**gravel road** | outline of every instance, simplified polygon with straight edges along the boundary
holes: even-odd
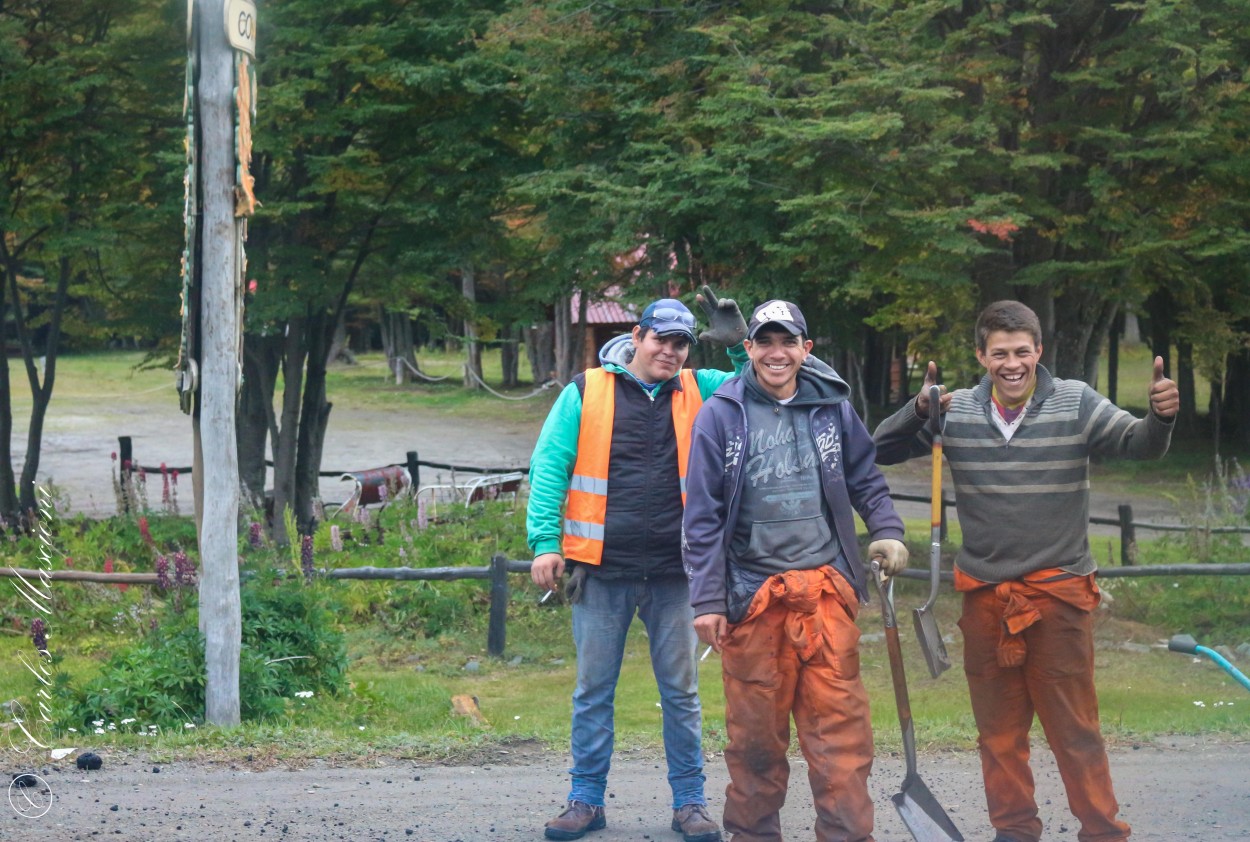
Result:
[[[40,770],[53,799],[44,816],[26,817],[5,806],[0,822],[0,838],[14,842],[56,842],[116,837],[131,842],[196,839],[321,841],[416,840],[423,842],[507,842],[542,839],[542,824],[558,812],[567,791],[566,759],[558,754],[513,747],[478,765],[433,765],[393,759],[339,769],[317,761],[302,769],[278,768],[255,772],[239,766],[188,763],[157,764],[139,757],[105,758],[102,770],[86,773],[65,764]],[[1201,738],[1168,738],[1149,745],[1113,748],[1112,765],[1123,818],[1134,827],[1134,842],[1243,842],[1250,837],[1250,788],[1246,784],[1250,744],[1209,743]],[[610,780],[606,830],[586,836],[589,842],[681,842],[668,826],[671,815],[662,759],[618,752]],[[972,752],[920,756],[919,773],[969,842],[987,842],[994,835],[985,818],[978,762]],[[1047,842],[1075,842],[1077,836],[1049,750],[1036,747],[1034,763]],[[879,756],[871,783],[877,803],[877,842],[907,842],[910,838],[889,801],[904,777],[901,759]],[[801,759],[795,761],[783,823],[791,840],[811,839],[812,804]],[[718,821],[727,777],[721,758],[708,761],[708,796]],[[18,794],[9,799],[34,811]],[[47,794],[38,794],[40,807],[47,806]]]

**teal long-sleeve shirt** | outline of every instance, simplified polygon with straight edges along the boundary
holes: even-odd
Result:
[[[540,433],[530,462],[529,481],[530,489],[526,523],[528,541],[533,557],[546,553],[560,553],[563,528],[563,509],[577,456],[582,410],[582,396],[575,383],[570,383],[562,391],[553,405]],[[701,396],[705,401],[726,381],[741,371],[750,360],[742,345],[726,349],[735,370],[697,369],[695,373]],[[603,365],[606,370],[633,379],[642,388],[646,388],[623,366],[610,362]],[[651,391],[652,395],[661,387],[657,385]]]

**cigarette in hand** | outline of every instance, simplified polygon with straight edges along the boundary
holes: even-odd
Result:
[[[713,646],[709,645],[705,650],[702,655],[699,659],[701,662],[706,660],[713,650]]]
[[[543,604],[555,593],[554,588],[546,591],[544,595],[540,600],[539,604]]]

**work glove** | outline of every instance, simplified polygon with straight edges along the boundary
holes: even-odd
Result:
[[[718,298],[710,286],[703,284],[701,293],[696,295],[696,300],[706,316],[709,327],[698,335],[698,340],[703,341],[711,340],[728,347],[738,346],[746,338],[747,326],[738,304],[732,299]]]
[[[891,577],[896,575],[906,569],[909,558],[909,552],[905,544],[897,539],[887,538],[871,542],[868,547],[868,558],[878,560],[882,574]]]
[[[575,566],[565,586],[565,594],[566,598],[570,604],[575,604],[580,602],[583,595],[583,589],[587,572],[587,566],[579,564]]]

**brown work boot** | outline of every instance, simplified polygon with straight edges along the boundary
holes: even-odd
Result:
[[[682,833],[684,842],[721,842],[722,838],[718,825],[710,817],[704,804],[687,804],[674,811],[671,827],[674,831]]]
[[[562,812],[555,818],[545,824],[545,838],[553,840],[574,840],[582,838],[587,832],[606,828],[605,809],[601,806],[593,806],[577,801],[570,801]]]

